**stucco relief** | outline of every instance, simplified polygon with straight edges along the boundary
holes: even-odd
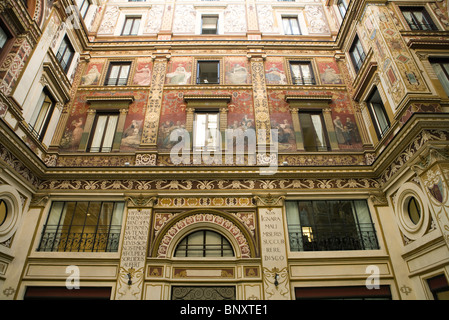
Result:
[[[245,12],[246,14],[245,6],[241,5],[228,5],[228,6],[224,13],[224,17],[225,23],[224,22],[225,29],[225,33],[230,32],[246,32],[246,19]]]
[[[164,5],[153,5],[148,13],[148,20],[144,30],[144,33],[158,33],[161,27],[164,10]]]
[[[330,33],[329,25],[328,25],[326,17],[322,6],[312,5],[307,5],[304,10],[305,16],[308,23],[308,30],[309,34],[326,34]]]
[[[193,5],[177,5],[175,9],[173,23],[173,32],[176,33],[178,32],[183,33],[194,33],[195,31],[196,12]]]
[[[115,29],[120,12],[120,10],[118,6],[112,6],[107,8],[103,18],[103,20],[100,27],[98,31],[98,34],[113,34]]]
[[[259,28],[261,32],[274,32],[275,23],[273,13],[273,9],[271,5],[257,5],[257,14],[258,18]]]

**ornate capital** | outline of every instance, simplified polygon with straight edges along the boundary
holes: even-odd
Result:
[[[48,194],[37,194],[33,195],[30,203],[30,207],[45,207],[47,204],[50,198]]]
[[[143,196],[145,195],[141,194],[137,196],[135,195],[130,195],[127,197],[128,205],[129,208],[134,207],[134,208],[139,207],[153,207],[156,201],[157,201],[157,197],[152,195],[148,196]]]
[[[281,195],[272,195],[270,192],[267,196],[262,196],[256,195],[253,197],[255,201],[257,206],[261,206],[278,207],[283,206],[283,202],[285,198],[285,196]]]
[[[374,206],[388,206],[388,201],[384,192],[378,191],[380,192],[374,192],[370,194],[370,199],[373,203]]]

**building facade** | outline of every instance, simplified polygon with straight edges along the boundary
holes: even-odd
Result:
[[[448,1],[323,0],[285,1],[255,0],[201,1],[179,0],[0,0],[0,300],[66,297],[102,298],[116,300],[225,299],[248,300],[278,300],[344,298],[411,300],[447,299],[449,295],[449,18]]]

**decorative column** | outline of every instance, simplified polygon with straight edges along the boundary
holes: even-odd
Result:
[[[170,58],[167,48],[162,48],[155,53],[152,57],[154,61],[152,78],[147,107],[145,116],[143,130],[140,147],[136,155],[136,165],[156,165],[157,137],[159,127],[160,113],[162,106],[163,91],[165,78],[166,75],[167,63]],[[150,159],[150,161],[140,161],[140,159]]]
[[[290,285],[287,260],[287,242],[288,235],[284,229],[284,225],[283,204],[284,196],[267,194],[269,196],[255,196],[258,209],[260,231],[262,271],[264,294],[264,299],[269,300],[291,300]]]
[[[262,49],[263,48],[252,48],[247,56],[250,61],[252,76],[252,83],[254,106],[255,118],[257,141],[257,145],[267,147],[272,143],[270,136],[271,123],[270,122],[270,115],[268,103],[265,75],[264,60],[266,56]]]
[[[151,220],[152,208],[156,198],[151,196],[147,197],[141,195],[137,197],[132,196],[128,197],[128,209],[122,249],[121,251],[120,270],[117,283],[115,300],[142,300],[145,264],[148,248],[148,240]]]

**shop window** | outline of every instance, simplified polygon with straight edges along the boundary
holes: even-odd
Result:
[[[124,202],[110,202],[106,201],[90,202],[86,201],[72,202],[54,201],[51,206],[50,211],[43,229],[41,240],[37,250],[40,251],[63,252],[117,252],[120,238],[121,226],[124,207]]]
[[[330,251],[353,250],[374,250],[379,248],[374,227],[366,200],[317,200],[315,201],[303,200],[301,201],[286,201],[287,221],[290,246],[290,251]]]

